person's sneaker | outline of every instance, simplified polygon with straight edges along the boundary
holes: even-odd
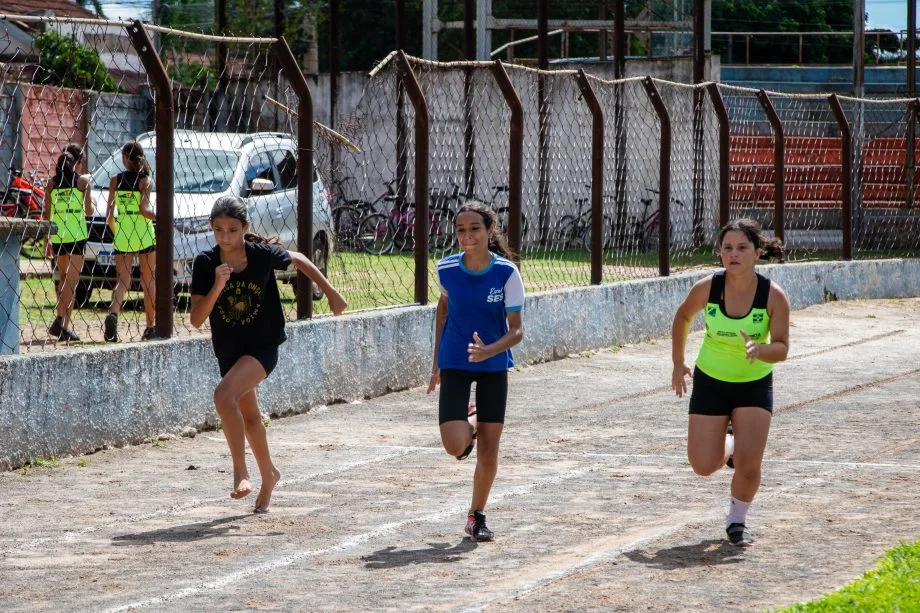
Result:
[[[731,544],[740,547],[748,546],[753,544],[753,538],[750,532],[744,524],[740,523],[732,523],[725,529]]]
[[[486,518],[484,513],[477,511],[472,514],[468,515],[467,523],[465,527],[465,532],[475,541],[493,541],[493,533],[486,525]]]
[[[61,339],[59,338],[63,330],[62,323],[62,318],[59,316],[57,316],[49,327],[48,330],[48,334],[53,337]]]
[[[82,340],[80,338],[73,330],[63,329],[57,337],[59,340],[67,342],[78,342]]]
[[[104,340],[108,342],[118,342],[118,335],[117,331],[118,317],[116,313],[110,313],[105,317],[104,324]]]
[[[732,425],[729,423],[727,430],[726,437],[731,437],[731,441],[730,446],[732,450],[732,453],[730,453],[726,461],[726,466],[729,468],[734,469],[733,456],[734,445],[734,441]]]
[[[155,327],[149,327],[145,329],[142,335],[142,340],[149,340],[157,338],[156,333]]]
[[[457,460],[464,460],[471,454],[474,448],[477,435],[477,411],[475,402],[471,402],[468,407],[468,421],[473,429],[472,434],[472,439],[470,444],[461,455],[456,456]]]

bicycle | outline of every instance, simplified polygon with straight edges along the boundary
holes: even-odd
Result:
[[[496,206],[496,200],[499,194],[511,192],[508,185],[498,185],[491,188],[492,192],[489,199],[480,198],[471,193],[462,192],[458,183],[451,181],[453,188],[448,192],[432,190],[432,203],[436,206],[453,210],[457,210],[468,200],[472,200],[483,203],[494,210],[498,219],[499,227],[507,238],[508,234],[510,206]],[[528,226],[527,217],[521,212],[521,243],[523,244],[527,234]],[[457,205],[456,209],[452,208],[449,203],[455,201]]]
[[[406,201],[391,208],[389,214],[371,213],[363,218],[358,226],[357,240],[363,250],[374,255],[381,255],[391,252],[395,247],[401,251],[414,248],[415,204]],[[438,205],[429,207],[428,213],[429,223],[428,244],[429,252],[442,253],[452,250],[456,242],[455,227],[455,213],[448,208]]]
[[[585,204],[590,203],[590,198],[574,198],[577,209],[577,214],[566,214],[561,217],[554,228],[551,240],[553,245],[563,249],[580,245],[587,251],[591,252],[592,226],[592,210],[589,205],[585,211]],[[602,249],[607,250],[612,247],[614,234],[614,221],[610,216],[602,214]]]
[[[378,207],[382,202],[394,202],[398,199],[394,188],[397,178],[385,183],[386,190],[370,202],[357,199],[344,201],[340,199],[338,205],[333,207],[332,211],[334,232],[340,245],[354,250],[364,248],[359,238],[359,229],[363,220],[370,215],[379,212]],[[345,181],[354,180],[353,177],[344,177],[337,182],[339,189],[338,195],[342,196],[341,186]]]
[[[657,197],[639,198],[643,206],[643,213],[641,219],[631,215],[628,222],[634,230],[634,244],[643,252],[658,251],[660,243],[660,209],[656,208],[649,214],[649,209],[652,204],[658,202]],[[685,205],[681,200],[672,197],[669,201],[684,209]],[[669,237],[673,237],[673,223],[669,221]],[[646,188],[647,191],[657,196],[660,192],[651,188]]]
[[[42,181],[36,179],[36,171],[31,171],[26,179],[22,177],[22,170],[10,166],[10,171],[0,207],[0,215],[38,220],[43,218],[45,202],[45,189]],[[43,259],[45,255],[44,243],[42,239],[29,238],[22,241],[20,253],[28,259]]]

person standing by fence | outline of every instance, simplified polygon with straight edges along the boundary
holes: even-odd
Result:
[[[217,246],[198,255],[193,262],[190,321],[198,329],[207,318],[210,323],[213,349],[218,361],[221,379],[214,393],[214,400],[232,457],[234,480],[230,496],[239,499],[249,495],[252,489],[245,457],[245,442],[247,438],[261,474],[261,488],[253,510],[258,513],[268,512],[273,489],[282,476],[271,460],[266,433],[256,395],[256,387],[273,371],[278,361],[278,346],[286,340],[284,317],[274,270],[285,270],[292,264],[322,290],[334,315],[340,315],[348,305],[318,268],[302,253],[286,250],[276,244],[278,239],[268,239],[249,232],[250,225],[245,202],[237,196],[223,196],[215,202],[209,217]]]
[[[693,383],[689,406],[688,459],[694,471],[701,476],[710,476],[732,459],[734,471],[725,530],[732,545],[745,546],[754,542],[746,523],[746,515],[760,484],[762,462],[771,421],[773,406],[772,365],[785,360],[788,354],[790,305],[788,298],[780,287],[755,271],[755,264],[760,257],[783,259],[783,245],[778,239],[762,237],[759,223],[749,219],[739,219],[721,228],[719,244],[723,270],[698,281],[675,313],[672,328],[672,388],[679,398],[687,392],[685,377],[692,374]],[[685,346],[690,323],[703,308],[705,312],[705,336],[692,373],[685,363]],[[730,422],[733,434],[726,434]]]
[[[470,202],[460,208],[455,218],[457,237],[462,252],[442,259],[437,265],[437,277],[441,292],[436,311],[434,361],[428,394],[440,384],[439,420],[442,443],[447,452],[461,460],[469,456],[478,440],[477,460],[473,482],[473,494],[464,532],[477,541],[491,541],[494,533],[486,526],[485,507],[497,472],[499,443],[503,428],[507,398],[507,372],[514,364],[510,349],[523,339],[522,309],[525,295],[521,276],[510,255],[495,212],[482,204]],[[472,383],[476,385],[475,424],[469,406]]]
[[[121,311],[126,293],[130,290],[133,265],[137,255],[139,265],[146,323],[141,339],[148,340],[155,336],[155,306],[156,296],[155,281],[156,263],[154,223],[157,217],[151,207],[150,196],[153,184],[150,166],[145,157],[142,146],[133,140],[122,146],[122,160],[126,170],[112,178],[110,183],[107,212],[107,223],[114,236],[114,246],[117,281],[109,311],[104,321],[104,340],[111,342],[118,342],[118,316]]]
[[[84,251],[88,236],[86,217],[93,213],[91,175],[79,175],[77,166],[85,157],[81,146],[72,143],[67,145],[57,159],[48,198],[50,203],[45,216],[56,225],[55,233],[50,236],[46,253],[54,260],[60,276],[58,284],[58,298],[55,318],[48,330],[49,335],[59,340],[73,342],[82,340],[71,327],[71,315],[74,307],[76,288],[84,261]]]

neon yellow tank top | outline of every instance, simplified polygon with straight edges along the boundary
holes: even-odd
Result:
[[[116,251],[127,253],[140,251],[155,245],[155,236],[153,222],[141,215],[140,205],[142,194],[139,188],[140,178],[136,173],[126,172],[118,175],[117,180],[114,203],[117,211],[116,224],[116,230],[113,244]]]
[[[63,188],[55,187],[50,190],[51,210],[51,220],[57,227],[56,233],[51,235],[50,239],[53,244],[62,244],[73,243],[86,240],[88,236],[84,205],[84,192],[74,187],[67,187]]]
[[[757,343],[770,343],[770,318],[767,312],[767,305],[771,281],[757,273],[757,287],[752,307],[743,318],[731,318],[725,312],[724,299],[725,271],[713,275],[709,297],[705,310],[705,336],[695,365],[708,376],[727,382],[745,382],[754,381],[765,377],[773,371],[773,364],[758,360],[751,364],[747,360],[744,340],[738,331],[742,330]]]

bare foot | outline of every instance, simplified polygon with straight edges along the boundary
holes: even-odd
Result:
[[[248,477],[242,477],[236,480],[234,488],[230,493],[230,497],[234,499],[240,499],[249,495],[254,490]]]
[[[254,510],[255,513],[268,513],[272,494],[274,488],[281,478],[281,474],[278,470],[273,468],[271,479],[263,479],[259,493],[256,502]]]

